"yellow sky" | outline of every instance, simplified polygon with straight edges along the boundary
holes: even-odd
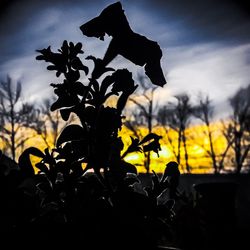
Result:
[[[200,125],[194,125],[186,130],[189,159],[189,164],[192,169],[192,173],[209,172],[213,171],[212,167],[211,160],[206,153],[209,148],[209,142],[206,136],[204,136],[204,131],[207,127]],[[154,170],[156,172],[162,172],[168,162],[176,159],[173,153],[172,147],[177,148],[177,132],[170,130],[168,136],[174,141],[173,146],[171,146],[169,142],[165,130],[161,127],[153,128],[153,132],[163,137],[160,141],[161,149],[159,152],[159,158],[155,152],[151,152],[151,170]],[[223,152],[226,146],[226,142],[224,138],[220,132],[220,123],[214,123],[211,128],[213,132],[214,138],[214,146],[216,154],[219,154]],[[131,163],[136,165],[139,172],[146,172],[146,171],[143,165],[144,157],[143,153],[134,153],[128,154],[125,158],[125,160]],[[130,135],[131,137],[134,134],[124,126],[123,127],[119,134],[122,138],[124,143],[124,149],[125,151],[131,141]],[[43,151],[47,146],[39,136],[35,136],[26,143],[26,147],[34,146],[35,147],[39,147]],[[180,168],[181,172],[185,172],[184,150],[182,145],[181,150],[181,161]],[[147,133],[147,128],[140,128],[140,132],[144,137]]]
[[[203,131],[206,129],[204,125],[194,125],[186,130],[189,159],[189,163],[194,173],[203,172],[211,172],[212,170],[211,166],[212,163],[205,150],[209,150],[209,142]],[[167,138],[166,133],[163,128],[156,128],[152,131],[162,136],[162,139],[160,140],[161,146],[161,150],[159,153],[159,159],[156,153],[152,152],[151,155],[151,169],[157,172],[162,172],[169,161],[176,160],[171,146]],[[214,146],[216,154],[219,154],[223,152],[226,146],[226,142],[220,131],[220,123],[214,123],[211,127],[214,137]],[[136,164],[143,164],[143,153],[137,153],[135,154],[130,154],[124,158],[131,163]],[[124,141],[125,145],[129,145],[127,144],[130,143],[130,137],[132,134],[125,126],[121,132],[121,135]],[[170,130],[168,136],[172,138],[174,147],[177,149],[177,135],[175,131]],[[181,150],[181,164],[180,168],[181,172],[185,164],[184,159],[184,150],[182,145]],[[138,167],[138,171],[145,172],[145,167]],[[146,135],[147,130],[142,128],[143,135]]]

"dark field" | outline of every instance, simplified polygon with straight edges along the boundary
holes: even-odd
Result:
[[[195,191],[193,185],[206,182],[233,182],[238,184],[236,195],[235,204],[235,209],[238,221],[239,228],[250,230],[250,175],[244,174],[239,175],[229,174],[222,174],[218,175],[210,174],[182,174],[180,180],[179,187],[180,191],[184,191],[189,194],[195,195]],[[150,178],[145,174],[141,174],[140,177],[141,181],[146,185],[150,185]]]
[[[250,175],[244,174],[239,175],[229,174],[222,174],[218,175],[210,174],[181,174],[179,189],[180,191],[184,191],[193,198],[194,205],[196,198],[196,192],[194,186],[201,183],[209,183],[213,182],[220,183],[236,183],[237,188],[236,189],[235,198],[232,197],[232,199],[236,221],[236,226],[234,232],[233,238],[235,249],[240,249],[239,247],[243,246],[247,248],[244,249],[248,249],[247,245],[249,244],[248,239],[250,232]],[[148,176],[144,175],[140,175],[141,182],[150,185],[150,180]],[[212,205],[216,208],[220,211],[220,207],[221,205],[219,200],[214,200],[215,204]],[[228,221],[233,220],[234,219],[228,216]],[[226,208],[224,213],[222,210],[222,215],[227,213]],[[219,193],[222,191],[218,189],[217,191],[213,191]],[[219,197],[219,199],[223,199],[223,197]],[[231,240],[229,236],[227,240]]]

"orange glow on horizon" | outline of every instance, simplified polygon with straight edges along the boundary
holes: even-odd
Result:
[[[189,164],[192,170],[192,173],[199,173],[212,172],[212,162],[206,151],[209,150],[209,141],[205,135],[204,137],[204,132],[207,128],[203,125],[194,125],[186,130],[187,142],[187,148],[189,159]],[[154,152],[150,152],[151,160],[150,168],[156,172],[160,173],[164,171],[166,164],[170,161],[176,161],[176,157],[173,151],[177,152],[177,133],[172,130],[169,131],[167,136],[165,129],[161,127],[157,127],[153,129],[154,134],[155,133],[162,136],[161,141],[160,139],[161,149],[159,152],[159,156]],[[217,155],[221,154],[227,145],[225,139],[220,131],[220,123],[214,123],[211,127],[214,137],[214,149]],[[146,172],[144,165],[144,154],[140,152],[134,152],[136,153],[131,153],[126,156],[125,160],[132,164],[136,166],[139,172]],[[119,133],[123,141],[124,145],[124,152],[131,143],[131,137],[135,137],[131,131],[127,129],[124,125],[122,129]],[[43,151],[47,146],[38,134],[31,139],[26,142],[25,148],[39,145],[39,149]],[[183,145],[181,145],[180,152],[180,171],[185,173],[185,153]],[[141,127],[139,132],[143,137],[148,133],[148,129]],[[169,142],[168,138],[171,138],[172,143]],[[40,159],[36,159],[35,162]]]
[[[204,131],[206,131],[206,125],[194,125],[186,130],[187,142],[187,148],[189,159],[189,164],[192,170],[192,173],[209,173],[213,171],[211,159],[206,152],[210,150],[210,146],[208,138],[204,135]],[[161,151],[159,151],[159,158],[155,152],[151,152],[151,170],[160,173],[164,171],[166,164],[170,161],[176,161],[176,158],[173,152],[173,148],[177,153],[177,133],[172,130],[168,131],[168,137],[163,127],[157,127],[159,128],[154,128],[153,132],[164,137],[160,140],[161,146]],[[221,132],[221,123],[215,123],[211,125],[211,131],[213,131],[213,141],[214,149],[217,155],[222,154],[226,147],[226,141]],[[143,153],[131,153],[124,159],[132,164],[136,164],[143,165]],[[120,133],[126,148],[131,141],[130,136],[132,136],[132,132],[125,127],[124,127]],[[180,169],[181,172],[185,172],[185,153],[183,145],[181,145],[180,152],[180,156],[181,160]],[[147,134],[147,128],[141,128],[140,132],[143,136]],[[141,172],[147,172],[143,166],[137,168]],[[171,145],[167,137],[172,139],[173,143]]]

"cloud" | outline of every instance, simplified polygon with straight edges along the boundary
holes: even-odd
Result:
[[[162,0],[156,0],[154,1],[148,1],[145,8],[146,8],[150,11],[154,11],[158,18],[162,17],[167,23],[170,22],[178,23],[189,37],[189,39],[179,40],[180,44],[186,43],[209,42],[221,40],[226,43],[248,42],[250,38],[250,33],[245,31],[250,29],[250,8],[243,4],[243,1],[229,0],[206,0],[202,1],[198,0],[188,0],[184,1],[180,0],[170,0],[166,1]]]
[[[96,0],[86,4],[87,1],[66,1],[68,0],[60,1],[55,0],[49,1],[39,1],[37,0],[33,1],[27,0],[25,1],[18,1],[13,4],[6,10],[6,14],[2,18],[0,24],[0,32],[1,38],[0,49],[1,53],[0,64],[6,60],[28,54],[33,50],[50,45],[60,46],[61,42],[65,39],[75,41],[83,41],[83,36],[79,28],[80,25],[95,15],[96,15]],[[99,1],[100,5],[102,1]]]
[[[173,98],[172,96],[182,92],[187,92],[194,96],[201,90],[209,94],[212,99],[222,107],[228,98],[240,87],[249,84],[249,77],[250,33],[245,31],[250,30],[250,18],[235,1],[190,1],[170,0],[166,1],[154,0],[137,1],[123,0],[122,5],[134,31],[146,36],[150,39],[157,41],[163,50],[162,64],[168,83],[163,89],[159,88],[156,92],[157,97],[162,103]],[[111,39],[107,36],[104,42],[94,38],[84,37],[79,29],[80,25],[99,14],[104,7],[116,1],[54,0],[49,1],[25,0],[17,1],[5,8],[5,12],[0,17],[1,52],[0,65],[0,78],[4,78],[8,73],[15,79],[19,79],[23,82],[29,98],[33,100],[38,100],[53,92],[49,84],[54,81],[60,82],[53,73],[46,70],[46,64],[35,60],[37,54],[34,50],[44,48],[50,45],[54,51],[61,46],[63,40],[82,42],[85,53],[83,59],[90,54],[102,58]],[[117,68],[129,68],[136,76],[136,71],[142,69],[119,56],[109,66]],[[85,62],[90,67],[94,66],[89,62]]]
[[[158,96],[158,100],[166,100],[165,96],[173,96],[185,92],[192,96],[193,102],[199,92],[203,92],[204,94],[208,94],[215,104],[219,104],[220,106],[224,106],[230,96],[231,97],[240,87],[250,85],[249,74],[250,65],[248,61],[250,50],[250,43],[245,45],[236,45],[226,46],[215,43],[210,43],[206,44],[201,44],[198,46],[187,46],[175,47],[168,50],[168,54],[166,62],[168,70],[167,78],[168,82],[163,91],[159,91]]]

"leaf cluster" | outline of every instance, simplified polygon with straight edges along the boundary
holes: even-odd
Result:
[[[80,80],[81,71],[88,76],[88,68],[83,64],[78,55],[83,53],[82,47],[80,43],[75,44],[64,41],[59,53],[52,52],[50,48],[37,51],[41,54],[36,59],[49,62],[48,70],[55,70],[57,76],[64,75],[63,83],[52,83],[57,99],[51,106],[51,111],[59,110],[63,120],[68,120],[71,112],[75,113],[79,118],[80,124],[68,124],[57,138],[55,149],[49,150],[48,148],[43,151],[35,147],[31,147],[25,150],[19,159],[19,165],[22,191],[35,199],[35,212],[27,218],[35,225],[45,224],[52,225],[67,225],[71,223],[91,226],[95,225],[95,233],[97,228],[105,228],[105,240],[111,236],[114,241],[117,236],[114,228],[118,228],[124,232],[141,227],[140,235],[151,235],[146,242],[154,245],[159,237],[168,231],[168,237],[171,236],[169,225],[174,221],[174,201],[178,195],[177,188],[179,181],[179,172],[177,163],[168,164],[161,180],[154,172],[151,185],[144,189],[144,193],[136,192],[136,185],[142,185],[135,166],[125,161],[125,155],[136,152],[148,152],[153,151],[158,154],[161,149],[160,144],[161,137],[154,133],[150,133],[140,140],[132,137],[130,145],[124,151],[124,143],[118,133],[122,126],[122,112],[130,95],[136,90],[137,86],[132,77],[132,73],[125,69],[118,69],[98,80],[88,77],[88,84],[83,84]],[[158,197],[167,190],[171,191],[171,197],[162,204],[158,204]],[[111,95],[118,96],[116,107],[110,107],[104,104]],[[88,55],[87,59],[93,60],[95,64],[94,72],[98,66],[98,59]],[[27,178],[31,180],[32,192],[27,191]],[[31,156],[35,156],[40,160],[34,165],[31,160]],[[107,67],[103,74],[111,70]],[[35,175],[34,167],[39,170]]]

